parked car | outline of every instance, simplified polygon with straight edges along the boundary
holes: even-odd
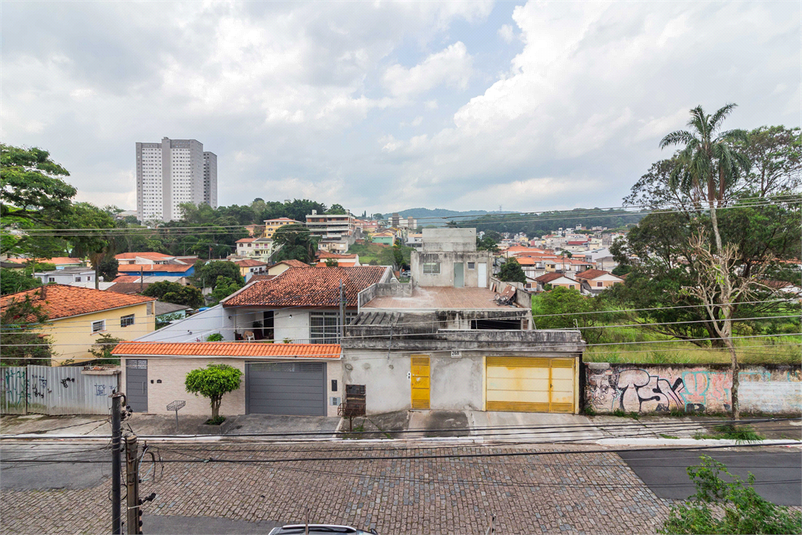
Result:
[[[377,535],[376,530],[364,531],[350,526],[340,525],[318,524],[291,524],[273,528],[268,535],[300,535],[307,534],[312,535],[333,534],[362,535]]]

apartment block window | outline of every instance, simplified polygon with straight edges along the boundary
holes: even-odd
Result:
[[[423,274],[440,274],[440,263],[439,262],[435,263],[423,263]]]
[[[135,316],[136,315],[132,314],[130,315],[122,316],[120,326],[122,327],[126,327],[130,325],[134,325],[135,321]]]
[[[98,332],[105,331],[105,320],[98,320],[100,321],[95,321],[91,323],[91,331],[93,334]]]
[[[467,265],[469,270],[474,270],[475,268],[475,262],[468,262]]]

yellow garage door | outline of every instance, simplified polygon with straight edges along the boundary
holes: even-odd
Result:
[[[411,405],[412,409],[430,409],[430,364],[428,356],[418,355],[413,355],[411,358]]]
[[[545,412],[573,413],[575,396],[574,387],[574,359],[558,359],[515,357],[487,357],[486,366],[486,406],[488,411]]]

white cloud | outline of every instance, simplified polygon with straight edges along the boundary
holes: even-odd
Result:
[[[502,38],[502,40],[509,44],[515,39],[514,31],[512,25],[506,24],[500,27],[498,31],[498,35]]]
[[[398,64],[393,65],[386,70],[383,77],[384,86],[395,96],[408,97],[423,93],[442,84],[464,90],[472,73],[472,57],[468,54],[467,49],[462,42],[456,42],[440,52],[430,55],[421,63],[408,69]]]

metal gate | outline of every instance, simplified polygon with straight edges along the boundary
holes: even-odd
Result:
[[[86,372],[76,367],[55,367],[30,365],[21,367],[2,367],[2,388],[0,388],[0,411],[4,414],[42,414],[53,415],[76,414],[108,414],[110,407],[110,396],[118,387],[118,377],[116,373]]]
[[[246,372],[246,413],[286,415],[306,415],[323,416],[327,415],[326,396],[326,382],[325,363],[276,362],[247,363]]]
[[[148,382],[147,359],[126,359],[126,399],[128,404],[134,412],[144,413],[148,413]]]

